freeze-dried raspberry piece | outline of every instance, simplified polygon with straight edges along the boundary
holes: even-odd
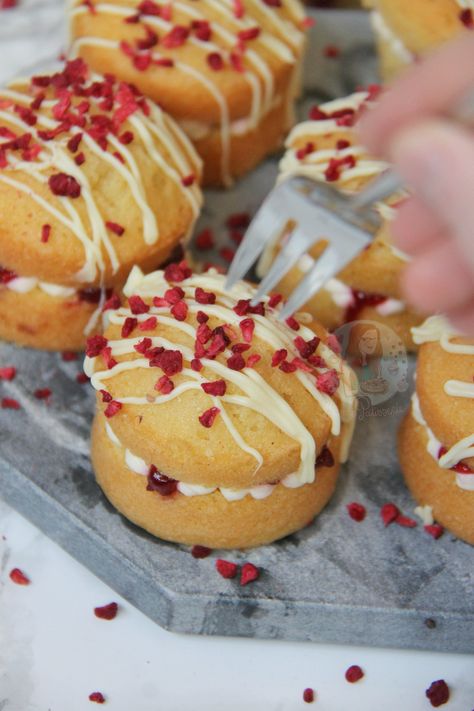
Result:
[[[433,707],[438,707],[445,704],[449,701],[450,695],[449,687],[444,680],[437,680],[432,683],[425,693],[430,702]]]
[[[111,620],[115,618],[117,614],[118,610],[118,605],[116,602],[112,602],[106,605],[97,607],[94,608],[94,615],[101,619],[107,620]]]
[[[213,551],[209,548],[204,546],[198,545],[194,545],[192,548],[191,553],[194,558],[198,559],[202,559],[208,557],[212,552]]]
[[[383,505],[380,511],[380,515],[385,526],[387,526],[395,521],[400,514],[398,507],[390,502]]]
[[[237,574],[238,568],[237,564],[232,562],[221,559],[217,559],[215,564],[217,572],[223,577],[227,579],[235,578]]]
[[[242,567],[240,579],[240,585],[244,586],[258,579],[260,574],[259,570],[254,564],[250,563],[245,563]]]
[[[10,571],[9,576],[10,578],[15,584],[25,586],[30,585],[31,581],[20,568],[15,568]]]
[[[346,680],[350,683],[355,683],[364,677],[364,673],[360,666],[356,665],[352,665],[346,670],[345,675]]]
[[[355,521],[360,522],[364,520],[366,516],[366,508],[362,505],[356,502],[353,502],[346,505],[346,507],[350,517]]]

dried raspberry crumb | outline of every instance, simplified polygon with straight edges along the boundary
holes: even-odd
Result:
[[[188,174],[190,175],[184,176],[181,180],[181,182],[184,187],[188,187],[192,186],[195,182],[197,177],[193,174]]]
[[[198,545],[194,545],[192,548],[191,553],[194,558],[199,559],[203,559],[207,557],[211,554],[212,550],[209,548],[204,546]]]
[[[129,304],[132,314],[137,315],[143,314],[149,312],[150,306],[146,304],[140,296],[136,295],[131,295],[128,299]]]
[[[1,405],[2,409],[11,409],[18,410],[21,408],[20,403],[16,400],[12,398],[4,397],[1,401]]]
[[[335,463],[334,457],[330,449],[325,445],[318,456],[317,456],[315,464],[316,467],[333,467]]]
[[[100,692],[92,692],[88,697],[91,702],[93,702],[101,704],[105,703],[105,699],[104,695]]]
[[[122,236],[125,232],[125,228],[119,224],[114,222],[108,221],[106,221],[105,224],[108,230],[109,230],[118,236]]]
[[[247,229],[250,224],[251,220],[251,216],[247,213],[235,213],[228,216],[226,223],[226,227],[229,229],[236,229],[243,230]]]
[[[238,568],[237,564],[232,562],[221,559],[217,559],[215,564],[217,572],[223,577],[227,579],[236,578]]]
[[[14,379],[16,375],[17,371],[15,367],[11,366],[0,367],[0,380],[6,380],[10,381]]]
[[[166,375],[170,377],[177,374],[183,370],[183,357],[181,351],[169,350],[164,350],[153,357],[150,361],[150,367],[159,367]]]
[[[254,564],[250,563],[245,563],[242,567],[240,579],[240,585],[244,586],[258,579],[260,574],[259,570]]]
[[[164,297],[165,301],[169,304],[174,305],[176,304],[184,298],[185,294],[184,290],[179,287],[174,287],[169,289],[165,291]],[[155,297],[158,299],[160,297]]]
[[[89,382],[90,382],[90,378],[84,373],[78,373],[76,376],[76,380],[78,384],[85,384]]]
[[[297,368],[297,366],[295,363],[287,361],[288,360],[283,360],[279,366],[279,368],[282,372],[287,373],[287,374],[296,372]]]
[[[235,255],[235,251],[232,248],[228,247],[224,247],[219,250],[219,253],[221,257],[221,258],[228,262],[232,261]]]
[[[116,401],[112,400],[108,405],[104,412],[104,415],[108,418],[110,418],[116,415],[122,408],[122,404]]]
[[[181,282],[190,277],[192,273],[192,271],[184,261],[177,264],[175,263],[170,264],[166,267],[164,271],[164,275],[165,279],[169,282]]]
[[[201,383],[201,387],[205,393],[214,396],[222,396],[225,394],[227,386],[225,380],[219,380],[205,383]]]
[[[251,343],[253,335],[255,328],[255,322],[250,318],[246,318],[240,322],[239,326],[242,333],[243,338],[246,343]]]
[[[162,393],[162,394],[166,395],[170,393],[174,390],[174,384],[172,380],[167,376],[163,375],[157,382],[154,387],[157,391]]]
[[[417,522],[413,519],[409,517],[400,514],[396,517],[394,522],[399,525],[403,527],[412,528],[417,527]]]
[[[215,243],[214,240],[214,234],[210,228],[206,228],[199,233],[196,237],[195,244],[197,249],[201,250],[205,250],[212,249]]]
[[[360,666],[356,665],[352,665],[346,670],[345,675],[346,680],[350,683],[354,683],[358,681],[364,677],[364,673]]]
[[[51,231],[51,226],[48,224],[46,224],[42,226],[41,233],[41,242],[43,243],[47,243],[49,239]]]
[[[339,386],[339,376],[336,370],[332,369],[331,370],[321,373],[316,376],[316,386],[318,390],[331,396],[335,394]]]
[[[460,11],[459,16],[460,21],[469,29],[474,29],[474,14],[472,9],[464,9]]]
[[[426,525],[424,526],[424,530],[436,540],[440,538],[443,534],[444,533],[444,529],[441,525],[437,524],[433,524],[431,525]]]
[[[333,45],[327,45],[324,49],[324,56],[331,59],[340,57],[340,50],[337,46]]]
[[[153,316],[138,324],[138,326],[139,330],[143,331],[154,330],[156,327],[158,322],[157,317]]]
[[[61,353],[61,357],[64,362],[70,362],[78,360],[78,355],[76,352],[70,351],[64,351]]]
[[[11,9],[17,6],[18,2],[18,0],[0,0],[0,9],[3,10],[7,9]]]
[[[186,319],[188,312],[188,308],[187,304],[183,301],[179,301],[179,302],[173,305],[171,309],[171,313],[177,321],[183,321]]]
[[[271,363],[272,367],[276,367],[280,365],[286,358],[288,354],[287,350],[285,349],[279,349],[273,354]]]
[[[138,322],[137,318],[131,317],[127,317],[124,322],[121,331],[121,338],[128,338],[137,326]]]
[[[339,355],[341,354],[342,348],[340,343],[336,335],[332,334],[330,334],[326,342],[326,344],[335,354]]]
[[[245,361],[240,353],[236,353],[227,359],[227,365],[230,369],[238,371],[242,370],[245,366]]]
[[[349,140],[343,139],[339,139],[336,144],[336,148],[339,150],[343,150],[349,147],[350,147],[351,144]]]
[[[290,316],[290,317],[286,319],[286,324],[293,330],[297,331],[300,329],[300,325],[296,319],[294,317]]]
[[[224,65],[224,61],[221,54],[218,52],[210,52],[207,56],[207,62],[210,68],[214,71],[219,71],[223,69]]]
[[[258,354],[252,354],[248,357],[246,367],[251,368],[252,368],[261,360],[261,356]]]
[[[216,295],[211,292],[207,292],[203,289],[198,286],[195,290],[195,300],[200,304],[214,304],[216,301]]]
[[[244,41],[250,41],[258,38],[261,33],[260,27],[256,26],[255,27],[247,28],[238,32],[237,35],[239,40]]]
[[[81,197],[81,187],[77,180],[73,176],[61,173],[51,175],[48,181],[49,186],[52,193],[57,196],[69,197],[73,199]]]
[[[100,354],[103,349],[107,346],[108,342],[106,338],[100,335],[95,335],[88,338],[86,344],[86,355],[91,358],[96,357]]]
[[[25,586],[30,585],[31,581],[20,568],[15,568],[10,571],[9,576],[10,578],[15,584]]]
[[[307,703],[312,703],[314,700],[314,692],[312,688],[306,688],[303,693],[303,700]]]
[[[44,388],[42,389],[38,389],[34,391],[34,397],[41,400],[42,399],[47,399],[52,395],[52,391],[48,388]]]
[[[212,427],[216,418],[220,412],[220,409],[216,407],[212,407],[203,413],[199,416],[199,421],[203,427],[208,428]]]
[[[395,504],[391,503],[387,503],[382,506],[380,511],[380,515],[385,526],[385,527],[394,522],[400,514],[400,512],[398,508]]]
[[[115,618],[117,614],[118,610],[118,605],[116,602],[112,602],[106,605],[94,608],[94,613],[96,617],[102,619],[107,620],[111,620]]]
[[[283,298],[281,294],[272,294],[269,299],[268,304],[269,307],[274,308],[283,300]]]
[[[351,503],[346,505],[346,507],[350,517],[354,520],[360,522],[364,520],[366,516],[366,508],[362,505],[356,502]]]
[[[430,702],[433,707],[438,707],[447,703],[450,697],[450,692],[448,686],[444,680],[437,680],[432,683],[425,693]]]
[[[314,152],[316,147],[314,143],[312,142],[307,142],[303,147],[296,150],[296,158],[301,161],[302,161],[309,155]]]

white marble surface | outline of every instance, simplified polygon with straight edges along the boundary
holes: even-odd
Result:
[[[449,655],[311,644],[297,644],[236,639],[186,637],[168,633],[145,618],[16,513],[0,502],[0,711],[81,711],[95,707],[88,701],[89,692],[101,690],[107,698],[106,708],[121,711],[288,711],[309,707],[326,711],[401,711],[421,711],[431,708],[423,692],[434,679],[445,678],[452,690],[452,699],[446,707],[455,711],[471,711],[474,707],[474,657],[465,655]],[[61,0],[21,0],[19,9],[0,13],[0,81],[58,55],[62,47]],[[114,600],[120,604],[119,616],[111,623],[95,619],[92,608]],[[354,662],[364,667],[366,678],[354,686],[344,680],[344,670]],[[13,567],[21,567],[32,579],[30,587],[15,586],[7,575]],[[303,704],[302,693],[305,687],[313,687],[318,694],[313,706]]]

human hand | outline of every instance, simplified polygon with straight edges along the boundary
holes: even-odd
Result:
[[[404,274],[402,286],[407,300],[419,311],[429,313],[444,312],[458,329],[474,335],[474,133],[449,121],[446,116],[468,91],[474,91],[474,37],[470,34],[440,50],[403,76],[383,95],[375,108],[367,112],[360,122],[362,140],[369,149],[391,161],[413,190],[414,195],[399,207],[393,226],[393,234],[398,247],[413,257]]]

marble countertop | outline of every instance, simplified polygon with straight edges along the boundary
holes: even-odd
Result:
[[[100,690],[107,699],[104,707],[119,711],[288,711],[313,707],[325,711],[380,711],[421,711],[431,708],[424,692],[433,680],[444,678],[452,689],[451,701],[444,707],[457,711],[471,711],[474,707],[474,656],[375,649],[359,647],[184,636],[168,633],[142,615],[15,512],[0,501],[0,711],[81,711],[92,708],[89,693]],[[64,38],[61,13],[62,0],[21,0],[17,9],[0,11],[0,82],[18,73],[24,74],[59,55]],[[114,601],[119,603],[119,613],[113,622],[96,619],[93,608]],[[343,672],[352,664],[359,664],[365,671],[364,679],[353,685],[346,683]],[[28,587],[16,586],[9,578],[9,571],[18,566],[32,579]],[[317,695],[313,706],[303,703],[303,689],[313,687]]]

